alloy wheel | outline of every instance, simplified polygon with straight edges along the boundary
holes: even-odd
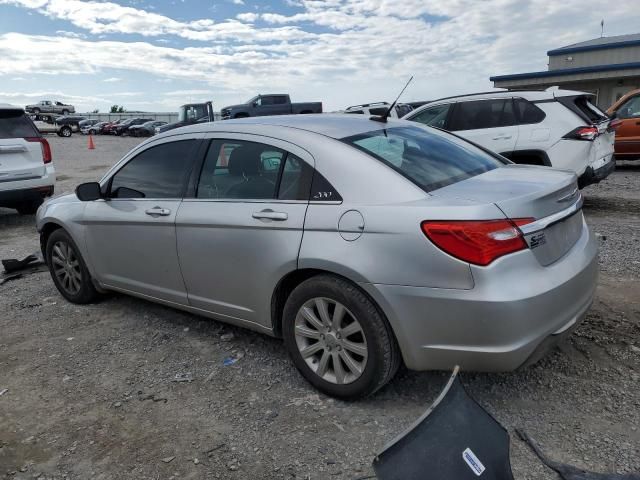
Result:
[[[367,342],[361,325],[355,316],[341,303],[331,299],[322,297],[317,297],[309,300],[302,305],[296,316],[294,329],[296,342],[300,355],[312,371],[327,382],[342,385],[354,382],[364,373],[368,356]]]
[[[68,242],[63,241],[59,241],[55,243],[51,252],[51,260],[54,273],[61,287],[70,295],[75,295],[80,291],[82,284],[82,276],[80,262],[75,252]]]

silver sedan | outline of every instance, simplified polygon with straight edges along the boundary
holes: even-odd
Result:
[[[597,278],[597,246],[584,221],[574,173],[541,167],[516,165],[451,134],[400,120],[377,121],[347,114],[256,118],[201,124],[174,130],[139,144],[98,182],[79,185],[75,193],[51,200],[40,208],[37,219],[42,248],[57,289],[72,303],[90,303],[106,290],[118,291],[283,338],[295,365],[309,382],[327,394],[346,398],[373,394],[393,377],[401,362],[413,370],[448,369],[458,365],[467,370],[504,371],[535,361],[553,344],[577,326],[592,302]]]

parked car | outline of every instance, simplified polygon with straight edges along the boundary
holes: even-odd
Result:
[[[156,133],[156,129],[168,124],[164,121],[151,120],[153,121],[146,122],[140,125],[136,125],[129,127],[129,135],[134,136],[141,137],[145,137],[152,136]]]
[[[81,128],[81,132],[84,134],[90,134],[94,135],[102,133],[102,129],[108,124],[111,122],[98,122],[91,125],[87,126]]]
[[[155,133],[162,133],[166,131],[197,123],[214,122],[214,116],[212,102],[208,101],[209,102],[182,105],[179,107],[178,116],[178,121],[155,127]]]
[[[456,364],[467,370],[508,371],[535,360],[580,323],[593,300],[598,269],[597,242],[584,221],[575,173],[513,163],[447,132],[400,120],[374,121],[363,115],[333,115],[268,117],[193,125],[145,140],[111,168],[99,182],[80,184],[74,193],[47,202],[36,217],[42,248],[57,289],[70,302],[83,303],[94,301],[102,290],[116,290],[283,338],[296,366],[315,387],[332,396],[351,397],[373,393],[391,379],[402,361],[413,370],[450,369]]]
[[[119,119],[108,123],[102,127],[102,129],[101,133],[104,134],[112,134],[112,131],[119,125],[123,123],[127,119]]]
[[[64,115],[68,115],[75,112],[75,107],[72,105],[68,105],[58,101],[42,100],[36,104],[28,105],[25,108],[26,112],[38,114],[39,113],[54,113]]]
[[[100,120],[98,119],[86,119],[78,122],[78,124],[80,128],[80,130],[84,129],[85,127],[89,127],[96,124],[100,122]]]
[[[344,113],[351,114],[359,114],[380,116],[385,114],[391,105],[387,102],[377,102],[373,103],[351,106],[346,109]],[[401,118],[413,110],[413,109],[409,104],[397,103],[390,113],[390,117],[395,118]]]
[[[132,118],[128,119],[117,125],[110,132],[115,135],[124,135],[128,134],[128,129],[132,126],[136,125],[140,125],[149,121],[154,120],[149,118]]]
[[[62,137],[70,137],[73,132],[80,132],[80,122],[87,120],[82,116],[62,116],[57,118],[56,118],[55,122],[58,127],[57,134]]]
[[[57,133],[59,128],[56,123],[55,120],[57,116],[50,114],[31,114],[29,116],[32,121],[39,132],[43,134],[50,133]]]
[[[600,181],[607,177],[615,167],[613,159],[615,134],[608,116],[591,103],[589,94],[566,90],[544,91],[500,91],[446,98],[434,101],[415,110],[402,118],[451,131],[505,157],[517,163],[550,166],[573,171],[577,174],[580,188]]]
[[[0,104],[0,207],[16,209],[20,214],[34,214],[45,197],[50,197],[54,193],[55,175],[50,146],[21,107],[5,104]]]
[[[228,106],[221,110],[221,115],[223,120],[234,118],[239,118],[276,115],[322,113],[322,102],[292,103],[288,94],[270,94],[268,95],[259,95],[249,100],[244,104]]]
[[[615,153],[616,159],[625,160],[629,160],[640,159],[640,89],[628,93],[619,100],[607,110],[608,114],[617,121],[618,126],[616,130],[615,141]]]

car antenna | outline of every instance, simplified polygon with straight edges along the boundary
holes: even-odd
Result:
[[[411,77],[405,85],[401,92],[383,115],[379,116],[375,115],[370,117],[370,121],[371,120],[377,121],[382,123],[386,123],[389,116],[392,110],[395,106],[400,97],[405,90],[413,79],[413,75]]]

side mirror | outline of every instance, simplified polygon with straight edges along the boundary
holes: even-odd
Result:
[[[252,103],[253,107],[255,107],[259,106],[258,102],[256,101]]]
[[[78,185],[75,191],[76,195],[80,201],[93,201],[102,198],[101,190],[99,182],[89,182]]]

